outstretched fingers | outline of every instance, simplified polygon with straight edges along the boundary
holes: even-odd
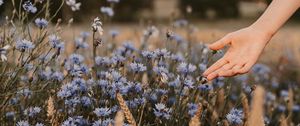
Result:
[[[214,50],[218,50],[223,48],[223,47],[231,42],[231,40],[229,36],[230,35],[226,35],[226,36],[219,40],[210,45],[209,46],[210,49]]]
[[[223,58],[220,59],[207,69],[203,74],[205,76],[207,76],[213,72],[221,67],[227,63],[228,63],[227,60],[226,60]]]

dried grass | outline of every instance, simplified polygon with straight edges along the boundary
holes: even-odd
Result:
[[[242,99],[242,103],[244,115],[244,124],[246,125],[248,120],[247,120],[249,117],[249,111],[250,113],[249,106],[247,97],[243,92],[241,95]]]
[[[264,87],[258,86],[257,87],[254,92],[254,95],[251,106],[251,111],[249,115],[248,123],[245,125],[250,126],[264,126],[264,124],[265,126],[263,117],[264,113],[263,106],[264,104],[265,92],[263,88]]]
[[[135,126],[136,126],[136,122],[134,118],[133,117],[133,116],[125,102],[121,94],[119,93],[117,93],[117,99],[119,103],[121,108],[125,115],[125,117],[129,123],[130,125]]]

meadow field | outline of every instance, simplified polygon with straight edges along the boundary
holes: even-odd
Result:
[[[20,8],[15,8],[13,15],[7,16],[5,20],[0,26],[0,125],[7,126],[142,126],[261,126],[298,126],[300,122],[300,77],[299,72],[300,52],[300,24],[296,21],[289,22],[277,33],[266,48],[259,60],[247,74],[240,75],[233,77],[219,77],[209,82],[202,74],[207,68],[224,55],[225,49],[216,51],[210,50],[207,45],[219,39],[228,33],[247,26],[256,19],[189,20],[184,18],[173,18],[169,21],[146,21],[135,23],[116,23],[110,20],[114,13],[114,4],[118,4],[119,0],[106,0],[112,6],[100,8],[101,14],[80,23],[73,22],[73,18],[66,22],[59,20],[50,23],[54,16],[49,15],[48,8],[50,1],[25,1]],[[73,11],[80,11],[80,3],[73,0],[66,0],[66,5]],[[36,5],[43,6],[41,10],[36,9]],[[0,6],[4,2],[0,0]],[[39,16],[34,16],[37,12]]]

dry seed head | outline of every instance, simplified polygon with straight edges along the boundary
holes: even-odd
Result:
[[[124,112],[126,118],[130,125],[135,126],[136,126],[136,122],[134,118],[133,117],[133,116],[125,102],[121,94],[119,93],[115,94],[117,95],[117,99],[123,112]]]
[[[124,122],[124,113],[122,111],[118,111],[115,117],[115,126],[123,126]]]
[[[265,95],[263,87],[259,86],[257,86],[254,92],[254,95],[251,106],[252,110],[251,110],[249,119],[248,120],[248,125],[251,126],[264,126],[264,120],[263,116],[264,114],[263,110],[264,111],[263,107],[264,103],[264,99]]]

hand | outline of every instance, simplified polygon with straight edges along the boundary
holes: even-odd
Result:
[[[224,46],[229,45],[229,49],[227,51],[224,56],[211,66],[202,74],[207,77],[208,80],[211,80],[217,77],[226,77],[233,76],[239,74],[247,73],[256,62],[269,40],[271,39],[272,35],[269,35],[264,32],[257,29],[251,27],[247,27],[247,28],[242,29],[229,34],[224,37],[216,42],[210,45],[209,46],[210,49],[214,50],[218,50],[223,48]]]

